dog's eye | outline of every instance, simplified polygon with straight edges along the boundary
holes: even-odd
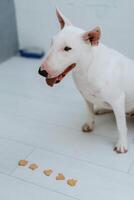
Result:
[[[67,46],[63,49],[66,51],[70,51],[72,48]]]

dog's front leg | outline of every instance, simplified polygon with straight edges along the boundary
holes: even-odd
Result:
[[[82,126],[82,131],[85,132],[91,132],[93,130],[94,126],[94,108],[93,104],[86,100],[85,99],[86,103],[88,112],[88,119],[86,123]]]
[[[126,153],[128,151],[127,146],[127,127],[126,123],[125,106],[125,96],[126,95],[122,94],[119,99],[118,99],[114,102],[112,103],[112,107],[115,115],[118,131],[118,140],[116,145],[115,146],[114,150],[118,153]]]

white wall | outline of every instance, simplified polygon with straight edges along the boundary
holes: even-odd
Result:
[[[74,24],[88,31],[92,26],[101,25],[103,30],[102,38],[102,42],[120,51],[126,55],[130,57],[134,58],[134,22],[134,0],[15,0],[17,16],[18,27],[20,46],[21,47],[32,45],[44,47],[47,51],[50,42],[51,36],[57,32],[59,27],[55,14],[55,6],[59,7],[62,11],[72,22]]]

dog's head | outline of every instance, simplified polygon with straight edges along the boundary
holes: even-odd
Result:
[[[93,46],[97,46],[99,42],[101,32],[99,26],[94,29],[88,32],[86,32],[72,25],[70,21],[62,15],[62,13],[58,10],[56,10],[57,17],[60,24],[61,30],[52,40],[50,49],[47,54],[44,61],[39,69],[39,74],[45,77],[46,81],[49,86],[53,86],[56,83],[60,82],[66,74],[70,72],[73,68],[78,67],[79,64],[82,58],[86,55],[86,56],[90,56],[90,51]]]

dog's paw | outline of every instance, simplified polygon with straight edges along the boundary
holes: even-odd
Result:
[[[85,132],[89,132],[93,131],[93,126],[91,126],[87,123],[85,123],[82,127],[82,131]]]
[[[118,141],[115,147],[114,146],[114,151],[116,151],[116,153],[127,153],[128,151],[127,145],[123,143],[122,144],[119,140],[119,143]]]

